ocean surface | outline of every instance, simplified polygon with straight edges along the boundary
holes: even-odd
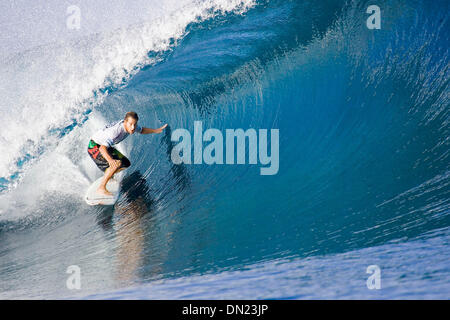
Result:
[[[366,1],[359,0],[296,1],[276,0],[138,1],[127,6],[118,1],[91,7],[88,1],[80,1],[81,27],[75,31],[66,26],[68,2],[37,1],[32,9],[21,2],[0,5],[0,74],[0,295],[0,299],[450,299],[450,214],[449,1],[388,0]],[[172,133],[185,128],[194,136],[194,121],[201,121],[203,130],[214,128],[225,134],[227,129],[279,129],[279,167],[275,175],[261,175],[262,163],[250,164],[248,150],[245,164],[174,164]],[[169,124],[163,134],[133,135],[117,146],[133,163],[122,175],[121,195],[115,206],[87,206],[82,197],[90,184],[102,175],[86,153],[90,136],[107,123],[119,120],[131,109],[139,114],[139,125],[154,128]],[[367,8],[374,3],[381,9],[381,29],[369,29]],[[80,289],[69,288],[70,266],[78,266]],[[379,288],[369,286],[374,265],[378,272]]]

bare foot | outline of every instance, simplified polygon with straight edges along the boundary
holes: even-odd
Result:
[[[103,187],[99,187],[96,192],[101,195],[109,196],[113,196],[113,194],[108,191],[105,187],[101,188]]]

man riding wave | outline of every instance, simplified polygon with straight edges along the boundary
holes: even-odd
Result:
[[[104,171],[104,177],[96,192],[102,195],[111,196],[113,195],[105,188],[108,182],[114,174],[130,166],[130,160],[113,147],[113,146],[121,142],[131,134],[137,132],[141,134],[160,133],[164,130],[167,124],[157,129],[141,127],[137,124],[139,118],[136,112],[127,112],[124,119],[107,126],[101,130],[97,131],[91,138],[88,147],[88,152],[90,156],[99,169]]]

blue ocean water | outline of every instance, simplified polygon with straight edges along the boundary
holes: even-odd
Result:
[[[435,1],[431,7],[427,1],[378,1],[383,23],[378,31],[366,27],[368,1],[287,1],[277,0],[235,5],[235,1],[218,1],[213,7],[200,10],[202,1],[190,3],[185,9],[201,12],[189,21],[180,11],[156,25],[139,24],[104,35],[94,35],[55,46],[52,59],[42,57],[39,50],[7,58],[2,66],[9,81],[0,82],[3,92],[26,79],[26,90],[6,96],[23,127],[31,112],[34,135],[5,130],[1,140],[7,156],[0,164],[0,298],[173,299],[448,299],[450,295],[449,250],[449,59],[449,1]],[[194,121],[202,121],[203,129],[279,129],[279,169],[276,175],[260,175],[261,164],[174,164],[170,156],[175,144],[170,135],[179,127],[194,133]],[[104,123],[120,119],[130,109],[140,114],[139,125],[155,128],[168,122],[169,126],[161,135],[133,136],[119,146],[133,164],[123,175],[121,196],[114,207],[87,207],[81,196],[89,184],[101,174],[89,160],[86,149],[89,136]],[[81,267],[81,290],[68,290],[66,268],[71,265]],[[371,291],[367,286],[367,266],[376,265],[381,269],[381,289]],[[39,64],[43,61],[52,67],[43,84],[57,84],[50,92],[37,90],[43,87]],[[10,117],[5,102],[1,116]],[[29,100],[37,103],[27,110]],[[226,4],[230,9],[218,10]]]

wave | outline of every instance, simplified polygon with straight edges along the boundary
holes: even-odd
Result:
[[[70,47],[58,47],[63,53],[58,71],[69,68],[63,60],[77,61],[67,74],[48,80],[58,84],[57,90],[49,89],[50,97],[39,94],[41,71],[33,62],[24,75],[16,63],[9,79],[20,80],[32,75],[25,98],[46,106],[14,115],[24,127],[33,122],[31,132],[2,128],[6,157],[1,160],[3,179],[0,232],[11,244],[40,239],[33,246],[43,257],[50,256],[50,248],[38,249],[46,239],[59,239],[57,260],[75,248],[82,253],[69,255],[88,269],[108,273],[117,268],[117,274],[104,281],[110,287],[135,285],[166,278],[180,278],[239,269],[288,257],[301,260],[316,256],[330,257],[330,265],[339,264],[333,257],[344,252],[365,252],[373,246],[386,253],[394,242],[407,242],[434,231],[448,228],[449,198],[449,170],[448,47],[448,2],[438,0],[433,8],[422,1],[380,1],[383,20],[382,30],[369,30],[365,25],[367,1],[297,1],[225,2],[196,2],[188,15],[170,15],[165,21],[134,26],[105,35],[94,35],[75,44],[88,58],[77,59]],[[204,128],[229,129],[280,129],[280,168],[275,176],[260,176],[259,165],[176,165],[170,160],[174,143],[170,134],[179,127],[194,133],[194,121],[202,121]],[[120,146],[133,163],[125,174],[121,196],[115,208],[86,208],[80,195],[100,173],[84,152],[89,136],[104,123],[121,117],[130,109],[139,113],[141,125],[156,127],[164,123],[170,124],[164,134],[150,137],[133,136]],[[105,290],[104,284],[97,284],[91,291]],[[15,88],[11,80],[8,87],[2,83],[0,88]],[[59,112],[55,105],[65,101]],[[36,122],[26,114],[44,120]],[[36,180],[45,182],[36,189]]]

